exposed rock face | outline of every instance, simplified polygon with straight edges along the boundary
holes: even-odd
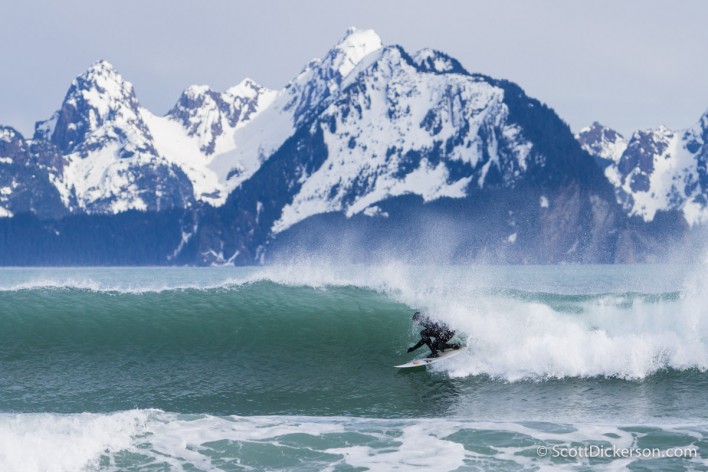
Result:
[[[608,161],[608,164],[618,162],[627,147],[627,142],[622,135],[615,131],[595,121],[591,126],[583,129],[576,135],[576,138],[583,148],[585,150],[592,155]]]
[[[61,174],[63,169],[63,160],[59,151],[53,146],[43,141],[34,142],[26,141],[22,135],[11,127],[0,127],[0,217],[10,217],[16,214],[25,213],[33,213],[42,218],[58,218],[67,214],[67,208],[63,205],[61,197],[54,184]]]
[[[690,226],[708,221],[708,173],[705,168],[708,157],[707,139],[708,135],[708,119],[705,114],[693,127],[683,130],[675,131],[662,127],[654,130],[636,131],[627,143],[618,138],[612,143],[612,137],[620,136],[610,130],[593,127],[582,131],[578,136],[579,142],[598,158],[606,160],[605,173],[608,179],[615,187],[618,199],[629,216],[637,216],[648,222],[653,221],[658,212],[679,212]]]

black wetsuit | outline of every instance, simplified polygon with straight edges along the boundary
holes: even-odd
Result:
[[[454,336],[455,332],[446,325],[442,323],[436,323],[428,318],[424,318],[416,322],[424,328],[420,333],[421,339],[418,343],[408,349],[409,353],[419,348],[424,344],[428,346],[431,351],[431,357],[438,357],[437,350],[454,349],[459,349],[458,345],[446,343]]]

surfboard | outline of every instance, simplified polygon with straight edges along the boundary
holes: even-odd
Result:
[[[421,367],[426,366],[457,355],[464,351],[461,349],[457,349],[455,350],[451,350],[443,351],[439,352],[439,356],[435,358],[428,358],[416,359],[412,361],[405,364],[393,366],[399,368],[406,368]]]

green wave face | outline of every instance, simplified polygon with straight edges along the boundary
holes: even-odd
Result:
[[[409,309],[374,292],[348,287],[321,289],[282,286],[265,281],[230,289],[180,290],[140,294],[94,292],[74,289],[26,290],[2,294],[0,322],[0,360],[3,366],[1,410],[10,411],[32,405],[33,409],[51,411],[110,410],[159,406],[171,411],[272,412],[312,411],[329,412],[371,407],[371,395],[383,405],[395,401],[397,384],[403,383],[390,366],[405,359],[403,354],[411,337]],[[367,386],[364,392],[352,394],[362,386]]]

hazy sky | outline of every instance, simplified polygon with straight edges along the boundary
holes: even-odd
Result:
[[[675,129],[691,126],[708,108],[708,1],[653,1],[641,0],[577,1],[563,0],[483,1],[289,0],[285,1],[173,0],[7,0],[0,8],[0,38],[2,45],[0,84],[0,124],[11,125],[30,136],[35,121],[47,118],[59,106],[72,79],[97,59],[107,59],[134,85],[141,104],[159,115],[169,111],[183,89],[196,82],[224,90],[247,76],[270,88],[279,88],[298,73],[309,58],[322,57],[350,26],[376,29],[385,44],[399,44],[410,52],[425,47],[437,48],[459,59],[468,70],[511,80],[521,85],[528,94],[549,104],[576,130],[597,120],[624,133],[663,124]]]

